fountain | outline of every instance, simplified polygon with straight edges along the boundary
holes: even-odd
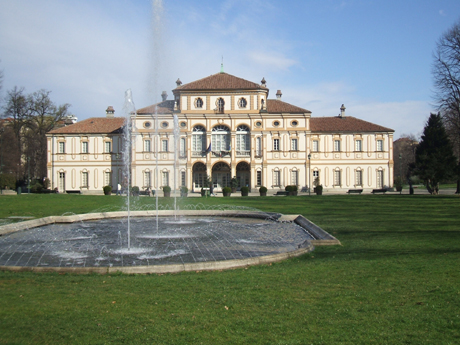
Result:
[[[337,240],[301,216],[285,216],[275,213],[267,213],[248,208],[221,206],[207,209],[200,205],[185,205],[179,210],[175,192],[173,208],[160,210],[158,202],[158,190],[156,190],[155,206],[148,205],[143,209],[132,210],[130,189],[131,185],[131,159],[133,138],[136,134],[131,114],[136,112],[131,91],[126,90],[123,111],[126,118],[124,134],[124,161],[123,186],[127,191],[125,210],[76,215],[54,216],[0,226],[0,269],[17,270],[109,273],[117,271],[128,273],[153,273],[232,268],[283,260],[289,257],[301,255],[313,249],[313,244],[337,244]],[[174,115],[174,192],[178,191],[177,179],[179,140],[178,116]],[[155,148],[159,148],[158,115],[154,114],[154,137],[157,141]],[[155,65],[152,82],[156,83],[160,68],[156,54]],[[153,0],[155,14],[162,11],[162,0]],[[162,27],[158,25],[158,15],[154,15],[154,33],[160,32]],[[156,188],[158,188],[158,152],[156,152]],[[156,45],[154,52],[164,51]],[[152,91],[157,94],[157,88],[155,84]]]

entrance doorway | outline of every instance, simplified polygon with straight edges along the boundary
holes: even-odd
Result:
[[[204,163],[199,162],[194,164],[193,169],[193,191],[201,191],[201,188],[203,188],[205,184],[206,178],[207,178],[206,167]]]
[[[212,179],[213,187],[214,191],[222,191],[223,187],[228,187],[230,186],[231,174],[230,166],[227,164],[223,162],[219,162],[214,165],[212,169]]]
[[[246,162],[240,162],[236,167],[236,176],[238,183],[237,187],[239,191],[243,186],[251,187],[250,186],[250,165]]]

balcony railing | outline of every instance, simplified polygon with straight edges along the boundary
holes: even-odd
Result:
[[[236,150],[236,156],[243,157],[249,157],[250,155],[250,150]]]
[[[231,152],[229,151],[212,151],[212,156],[215,157],[229,157],[231,156]]]

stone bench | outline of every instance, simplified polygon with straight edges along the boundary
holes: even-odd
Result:
[[[289,194],[289,192],[287,191],[279,191],[275,194],[273,195],[277,196],[281,195],[288,196]]]
[[[363,189],[350,189],[346,192],[349,194],[361,194],[363,191]]]
[[[139,191],[139,195],[151,196],[150,195],[152,194],[153,197],[155,195],[155,191],[152,191],[152,192],[149,190],[142,190],[144,191]]]
[[[373,189],[372,192],[372,194],[379,193],[386,193],[387,189]]]
[[[81,194],[81,191],[79,190],[66,190],[65,192],[68,194]]]

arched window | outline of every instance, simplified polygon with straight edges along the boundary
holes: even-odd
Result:
[[[239,99],[238,102],[238,106],[241,108],[246,108],[247,104],[247,100],[243,97]]]
[[[216,152],[217,151],[229,151],[230,149],[230,130],[227,126],[221,125],[217,125],[219,126],[215,126],[212,130],[212,151]]]
[[[237,127],[236,136],[236,155],[239,156],[250,156],[250,129],[245,125],[241,125]]]
[[[202,108],[203,106],[203,102],[202,98],[197,98],[195,101],[195,107],[198,108]]]
[[[202,126],[198,125],[193,128],[192,135],[192,155],[195,156],[201,156],[206,149],[206,129]]]
[[[223,98],[219,98],[217,101],[217,108],[219,113],[223,113],[224,112],[225,102]]]

